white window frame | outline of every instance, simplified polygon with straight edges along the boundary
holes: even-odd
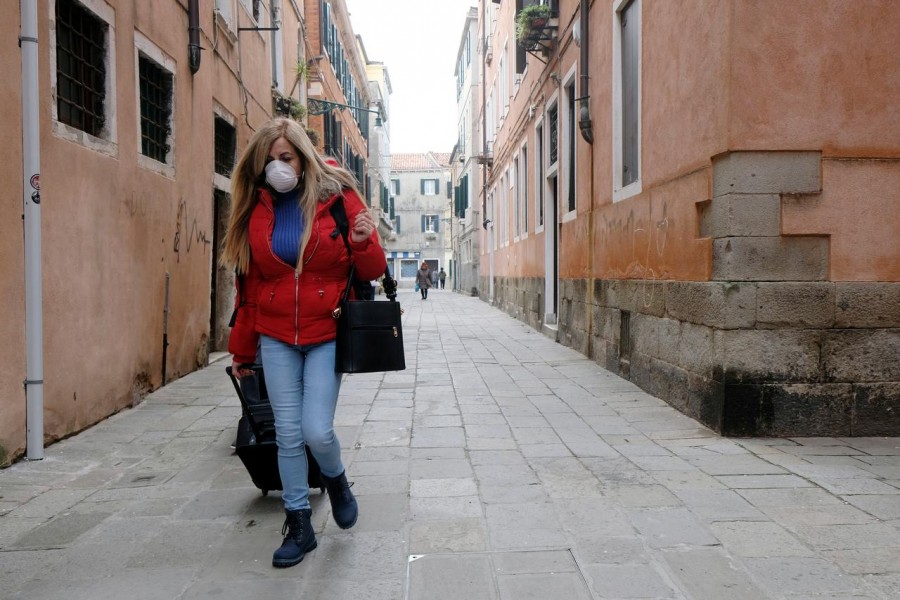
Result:
[[[558,120],[561,124],[560,139],[560,161],[563,167],[563,183],[560,187],[562,191],[561,200],[562,204],[561,209],[561,223],[567,223],[577,218],[578,188],[578,170],[577,166],[578,148],[578,141],[576,129],[571,127],[577,123],[578,106],[576,101],[573,113],[569,113],[569,98],[565,97],[565,102],[558,115]],[[578,83],[576,77],[577,61],[571,68],[563,80],[561,89],[564,97],[568,87],[572,86],[575,99],[579,97]],[[575,206],[574,210],[568,210],[569,181],[567,167],[570,162],[574,173],[575,191],[574,189]],[[575,136],[574,145],[574,156],[569,156],[569,148],[571,140],[569,139],[570,128]]]
[[[175,148],[174,139],[175,135],[176,93],[176,62],[139,31],[135,30],[134,34],[135,38],[134,66],[135,80],[137,163],[139,167],[152,171],[172,179],[175,178],[174,154]],[[169,121],[169,134],[166,141],[169,147],[164,164],[142,154],[141,117],[140,82],[139,63],[141,53],[172,76],[172,86],[171,107]]]
[[[423,215],[425,218],[425,223],[426,227],[423,233],[428,233],[437,234],[440,220],[440,215],[436,213],[426,213]],[[432,222],[436,225],[434,229],[429,228],[429,226]]]
[[[56,0],[48,0],[49,12],[49,34],[51,96],[52,133],[56,136],[109,156],[118,156],[117,119],[116,55],[115,10],[102,0],[76,0],[87,10],[106,23],[107,29],[105,73],[104,125],[100,138],[58,120],[57,87],[56,23],[55,18]]]
[[[431,178],[423,177],[422,194],[426,196],[432,196],[440,194],[440,180],[435,178]],[[428,191],[429,183],[434,184],[434,192],[432,193]]]
[[[400,178],[390,178],[390,196],[398,196],[399,194],[400,182]],[[395,188],[395,182],[396,184],[396,191]]]
[[[223,106],[219,102],[213,99],[213,108],[214,116],[222,119],[228,123],[237,130],[237,121],[233,115]],[[213,169],[213,187],[218,190],[223,191],[230,194],[231,190],[231,178],[217,173]],[[235,156],[235,164],[236,164],[238,156]],[[235,152],[239,150],[236,147]]]
[[[622,150],[623,134],[623,128],[622,119],[623,107],[621,37],[621,12],[632,2],[638,2],[636,14],[639,34],[638,53],[638,74],[642,73],[642,14],[643,8],[639,0],[616,0],[613,4],[613,53],[612,109],[613,133],[612,137],[613,175],[613,202],[617,202],[642,193],[641,141],[642,133],[642,90],[641,77],[638,77],[637,92],[638,116],[638,179],[627,186],[622,187],[622,171],[624,158]]]
[[[237,0],[215,0],[214,5],[214,13],[216,25],[221,28],[223,32],[225,32],[232,43],[237,43]]]
[[[520,147],[518,155],[520,159],[519,166],[520,176],[518,180],[519,184],[518,194],[520,198],[522,217],[519,236],[522,241],[528,238],[528,187],[528,144],[526,140]]]
[[[533,153],[533,160],[536,167],[534,175],[534,213],[535,225],[534,230],[536,235],[544,231],[544,227],[546,206],[545,183],[545,179],[546,165],[544,159],[546,140],[543,114],[535,121],[534,131],[535,147]]]
[[[509,172],[510,174],[508,183],[509,187],[512,206],[513,224],[513,241],[517,243],[520,239],[521,223],[521,211],[519,189],[519,184],[518,186],[520,167],[520,158],[517,151],[513,156]]]

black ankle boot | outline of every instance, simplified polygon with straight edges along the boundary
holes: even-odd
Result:
[[[340,475],[334,478],[330,478],[323,475],[323,479],[326,487],[331,504],[333,516],[338,526],[343,529],[349,529],[356,523],[358,516],[358,504],[351,491],[344,471]]]
[[[297,564],[303,560],[304,555],[317,547],[316,537],[310,521],[311,515],[311,509],[302,509],[294,511],[286,510],[286,518],[281,535],[285,535],[282,545],[273,554],[273,567],[280,568],[290,567]]]

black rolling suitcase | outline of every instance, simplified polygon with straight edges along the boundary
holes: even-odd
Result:
[[[230,377],[240,400],[242,408],[242,416],[239,422],[235,450],[256,485],[266,496],[270,490],[283,490],[278,467],[274,417],[268,398],[262,366],[254,365],[254,375],[241,378],[235,377],[230,366],[226,367],[226,372]],[[307,446],[306,451],[309,470],[308,480],[310,489],[317,488],[324,494],[325,489],[319,465]]]

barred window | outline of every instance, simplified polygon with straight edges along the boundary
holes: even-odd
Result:
[[[214,126],[215,173],[226,176],[230,176],[234,165],[236,142],[236,131],[234,127],[224,119],[216,116]]]
[[[549,156],[548,164],[552,165],[556,163],[558,159],[558,106],[555,102],[547,112],[548,128],[548,134]]]
[[[139,65],[142,154],[165,164],[169,150],[168,139],[170,132],[170,121],[172,109],[172,99],[173,75],[145,56],[142,53],[139,57]]]
[[[95,136],[100,136],[105,122],[106,70],[105,63],[108,25],[102,20],[73,0],[56,0],[57,82],[57,117],[59,121]]]

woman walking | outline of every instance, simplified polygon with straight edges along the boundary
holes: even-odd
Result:
[[[320,157],[301,125],[290,119],[276,118],[259,128],[240,158],[232,176],[231,209],[222,262],[238,272],[237,315],[227,348],[234,356],[233,370],[239,377],[253,375],[248,366],[255,361],[259,341],[269,397],[274,412],[279,464],[286,517],[283,542],[273,555],[273,567],[291,567],[318,545],[310,521],[308,467],[304,446],[308,446],[321,467],[336,524],[342,528],[350,528],[357,522],[358,506],[348,484],[333,424],[341,377],[334,369],[336,321],[331,315],[347,282],[351,264],[355,265],[357,276],[367,281],[384,273],[386,262],[375,231],[375,223],[360,198],[353,175]],[[348,251],[328,209],[341,197],[350,226]]]
[[[428,295],[428,290],[432,285],[432,277],[427,262],[423,262],[420,269],[417,272],[416,279],[422,299],[427,299]]]

